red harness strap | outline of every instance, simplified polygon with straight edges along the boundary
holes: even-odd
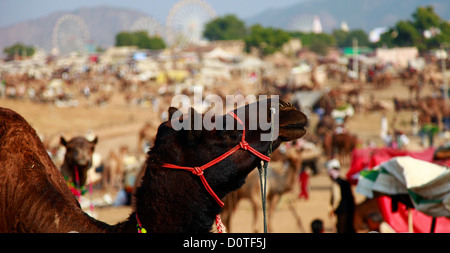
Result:
[[[203,174],[204,170],[214,165],[223,160],[238,150],[241,149],[247,150],[256,156],[263,160],[269,162],[271,157],[266,156],[250,146],[245,139],[245,127],[243,123],[239,117],[233,112],[227,113],[235,118],[240,124],[244,126],[242,138],[239,144],[225,153],[200,167],[188,167],[165,163],[161,166],[166,168],[175,169],[187,170],[200,177],[203,184],[206,189],[219,205],[223,208],[224,204],[212,189],[206,180]]]

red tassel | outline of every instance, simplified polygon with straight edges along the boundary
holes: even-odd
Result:
[[[226,228],[224,224],[222,223],[220,214],[217,214],[216,217],[216,226],[219,233],[226,233]]]
[[[309,183],[309,174],[304,171],[300,173],[299,179],[300,187],[300,191],[299,198],[305,198],[307,201],[309,197],[309,191],[308,187]]]

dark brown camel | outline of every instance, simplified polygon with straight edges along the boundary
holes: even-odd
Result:
[[[149,232],[209,233],[216,217],[222,209],[205,188],[198,176],[186,171],[162,167],[167,162],[182,166],[200,166],[216,158],[236,146],[250,147],[265,154],[270,145],[270,141],[261,141],[261,133],[267,133],[271,130],[262,130],[259,126],[254,130],[249,128],[249,105],[233,111],[238,115],[243,115],[237,111],[245,111],[245,139],[249,145],[240,145],[243,131],[238,129],[234,130],[175,130],[172,121],[166,121],[159,126],[154,146],[148,154],[145,173],[141,185],[136,192],[136,205],[128,219],[113,226],[94,219],[84,213],[67,186],[62,175],[51,161],[35,131],[21,116],[9,109],[0,109],[0,204],[0,232],[67,232],[71,231],[86,232],[137,232],[136,226],[139,222]],[[218,163],[210,167],[201,174],[220,199],[228,193],[239,188],[244,182],[247,175],[260,163],[261,159],[244,149],[238,149],[234,153]],[[307,118],[304,114],[288,104],[280,101],[279,113],[278,136],[272,143],[275,150],[283,141],[289,141],[302,137],[306,131]],[[188,121],[199,116],[192,110],[179,118]],[[262,107],[263,112],[271,113],[270,102],[266,102],[267,107]],[[168,115],[172,116],[176,109],[171,108]],[[222,115],[223,123],[230,115]]]
[[[87,180],[88,169],[92,166],[92,156],[94,152],[95,146],[97,143],[98,139],[96,136],[94,140],[90,141],[85,138],[86,137],[78,136],[73,138],[69,141],[66,141],[64,137],[60,137],[60,142],[66,149],[66,151],[63,164],[61,166],[61,172],[68,183],[73,186],[79,190],[86,184]]]

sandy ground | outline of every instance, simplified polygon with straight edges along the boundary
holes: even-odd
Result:
[[[115,96],[111,103],[103,107],[88,107],[86,101],[80,101],[80,106],[76,108],[58,108],[52,105],[40,104],[34,104],[30,102],[0,99],[0,106],[10,108],[20,113],[41,135],[56,138],[60,135],[72,136],[76,134],[84,134],[91,130],[100,138],[96,150],[105,158],[110,149],[117,149],[121,145],[125,144],[131,147],[136,147],[138,138],[137,131],[148,121],[158,121],[158,117],[151,109],[125,105],[121,97]],[[322,219],[325,225],[325,232],[333,232],[334,220],[329,214],[330,182],[323,166],[319,174],[310,178],[310,198],[306,200],[298,199],[299,185],[294,186],[294,191],[283,196],[273,215],[273,232],[295,233],[302,232],[311,232],[310,225],[312,221],[317,218]],[[378,145],[382,144],[379,137],[381,112],[369,112],[354,116],[348,123],[349,132],[357,133],[359,137],[365,141],[372,140]],[[245,200],[240,202],[231,225],[232,232],[252,232],[252,224],[251,208],[249,202]],[[94,207],[97,218],[111,224],[124,220],[129,214],[132,208],[125,206],[120,207]],[[391,88],[384,90],[365,89],[363,95],[368,102],[369,94],[374,94],[378,100],[392,101],[393,94],[403,97],[408,97],[408,91],[404,86],[397,82]],[[412,112],[403,112],[396,114],[391,110],[387,114],[389,120],[397,116],[397,125],[410,134],[411,130],[410,123]],[[300,230],[287,204],[291,200],[305,230]],[[412,141],[411,148],[418,149],[418,138],[410,135]],[[262,212],[260,212],[260,231],[262,231]],[[356,194],[357,202],[362,201],[362,196]],[[97,191],[94,196],[101,196],[104,192]],[[344,168],[343,175],[348,169]],[[116,194],[110,193],[113,198]]]

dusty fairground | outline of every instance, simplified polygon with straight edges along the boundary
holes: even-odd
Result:
[[[87,101],[81,99],[79,106],[71,108],[62,108],[49,104],[41,104],[28,101],[0,99],[0,106],[10,108],[20,113],[37,131],[41,136],[58,139],[60,135],[71,136],[92,132],[98,136],[99,140],[96,150],[104,159],[111,149],[117,150],[122,145],[136,148],[138,139],[138,132],[145,122],[151,122],[157,126],[160,122],[159,117],[150,108],[126,105],[123,101],[123,97],[117,94],[112,97],[109,103],[103,106],[89,106]],[[334,232],[334,218],[329,215],[330,181],[323,166],[325,160],[321,158],[319,174],[310,177],[310,195],[308,200],[298,199],[299,185],[295,184],[294,191],[283,196],[273,215],[273,233],[286,233],[311,232],[310,225],[314,219],[321,219],[324,223],[326,232],[330,233]],[[357,134],[364,144],[370,141],[381,147],[382,142],[379,136],[381,111],[358,113],[349,119],[347,127],[350,132]],[[407,98],[409,93],[406,87],[399,81],[394,81],[390,88],[384,89],[364,88],[362,94],[367,102],[370,95],[374,95],[377,100],[392,104],[393,93],[401,98]],[[411,111],[394,112],[393,107],[385,112],[389,120],[397,117],[396,126],[407,133],[411,141],[407,148],[413,150],[421,149],[418,136],[412,136],[411,119],[412,115]],[[252,212],[249,202],[245,200],[240,202],[231,224],[232,232],[252,232]],[[127,206],[113,207],[115,206],[99,207],[94,207],[96,218],[111,224],[124,220],[129,215],[131,207]],[[290,200],[293,204],[296,212],[301,220],[304,230],[300,229],[287,204]],[[100,198],[106,193],[95,186],[93,194],[86,198]],[[317,121],[317,117],[313,114],[310,119],[313,126]],[[261,212],[259,212],[259,231],[262,231]],[[437,145],[444,143],[444,138],[437,138]],[[109,192],[110,196],[114,199],[117,192]],[[431,90],[424,89],[423,94],[431,94]],[[355,193],[358,203],[363,197]],[[343,176],[348,168],[344,168]]]

